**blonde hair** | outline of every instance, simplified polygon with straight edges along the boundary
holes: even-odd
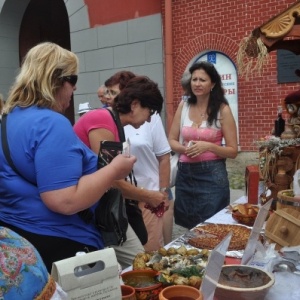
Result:
[[[65,49],[54,43],[48,42],[44,42],[30,49],[24,60],[19,73],[13,85],[10,90],[3,112],[6,113],[10,112],[15,106],[26,107],[34,105],[60,111],[59,105],[55,99],[55,95],[64,82],[62,77],[77,74],[78,72],[78,59],[76,55],[70,51]]]

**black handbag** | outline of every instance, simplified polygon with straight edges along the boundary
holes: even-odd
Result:
[[[126,234],[128,226],[128,221],[125,204],[123,197],[119,189],[111,188],[102,196],[97,205],[94,213],[95,219],[95,224],[98,229],[101,233],[105,246],[122,245],[127,239]],[[100,148],[98,156],[98,170],[110,163],[113,158],[118,154],[122,152],[123,144],[119,142],[103,141],[100,144]]]
[[[95,222],[96,226],[101,233],[105,246],[122,245],[127,239],[126,233],[128,226],[128,222],[125,204],[121,193],[118,189],[110,188],[101,198],[96,207],[95,212]]]
[[[135,233],[138,237],[142,245],[146,244],[148,240],[148,234],[147,229],[145,225],[141,210],[138,205],[138,201],[129,199],[125,199],[126,210],[129,224],[130,224]],[[120,140],[123,148],[123,142],[125,142],[125,136],[123,127],[120,121],[118,113],[116,111],[112,111],[108,109],[108,110],[111,114],[117,126]],[[137,186],[137,182],[132,171],[128,176],[131,183]],[[119,142],[114,142],[117,143]]]

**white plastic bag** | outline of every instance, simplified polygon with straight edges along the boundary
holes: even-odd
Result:
[[[298,169],[295,173],[293,177],[293,187],[294,195],[296,196],[300,196],[300,169]]]
[[[173,155],[170,155],[170,187],[173,187],[175,184],[177,173],[178,167],[177,167],[179,156],[178,152]]]
[[[177,153],[173,154],[175,155],[170,155],[170,187],[174,187],[176,179],[178,167],[179,154]],[[187,101],[184,101],[184,102],[181,113],[180,130],[180,132],[183,126],[183,122],[185,117],[188,112],[188,105]],[[179,143],[181,144],[183,143],[183,139],[181,135],[182,134],[179,134]]]

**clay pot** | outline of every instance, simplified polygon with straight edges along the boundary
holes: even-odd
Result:
[[[160,292],[159,296],[159,300],[170,300],[174,299],[183,300],[203,300],[203,296],[201,292],[197,289],[196,288],[184,285],[174,285],[165,288]]]
[[[125,284],[134,287],[135,291],[135,295],[137,300],[142,300],[147,299],[156,300],[160,299],[157,297],[162,289],[162,283],[157,281],[156,276],[157,278],[157,272],[153,270],[148,270],[144,269],[146,270],[132,270],[121,274],[122,279]]]
[[[135,291],[135,289],[133,287],[125,285],[121,285],[122,299],[123,300],[136,300]]]
[[[277,191],[284,190],[289,188],[291,183],[293,180],[294,179],[290,176],[286,174],[286,166],[282,165],[281,166],[278,162],[277,167],[278,165],[278,172],[275,176],[274,181],[277,187]]]

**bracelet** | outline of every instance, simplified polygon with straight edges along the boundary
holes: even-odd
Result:
[[[168,193],[170,189],[169,187],[162,187],[164,188],[160,188],[159,192],[160,190],[160,192],[164,192]]]

